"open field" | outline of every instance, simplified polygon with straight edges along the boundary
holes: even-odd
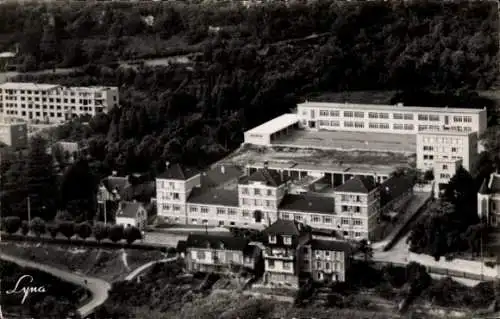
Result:
[[[132,249],[122,249],[112,250],[110,249],[82,248],[67,246],[44,245],[31,243],[24,243],[2,242],[0,245],[2,252],[13,256],[22,258],[49,265],[58,268],[99,278],[110,282],[114,281],[121,280],[129,273],[140,266],[148,262],[165,258],[165,255],[158,251],[144,251]]]
[[[300,168],[306,170],[309,168],[317,170],[321,168],[334,171],[366,173],[376,172],[379,174],[389,174],[394,171],[395,167],[411,165],[414,161],[414,157],[408,157],[401,154],[386,152],[352,151],[319,150],[278,147],[258,147],[247,145],[237,150],[218,163],[227,163],[244,166],[248,163],[253,164],[262,163],[266,161],[270,164],[279,165],[286,169],[290,167]]]
[[[384,133],[362,132],[330,131],[317,131],[317,132],[301,130],[296,130],[287,135],[280,138],[273,142],[272,144],[292,147],[305,148],[313,148],[327,150],[343,150],[347,151],[356,150],[367,151],[390,152],[412,154],[416,153],[416,136],[411,134],[396,134]]]

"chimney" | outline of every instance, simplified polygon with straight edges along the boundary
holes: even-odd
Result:
[[[171,162],[167,161],[165,163],[165,168],[168,169],[170,165],[170,163]]]
[[[221,165],[221,173],[224,174],[225,174],[225,169],[224,165]]]
[[[113,170],[115,171],[112,171],[112,176],[117,176],[117,171]]]

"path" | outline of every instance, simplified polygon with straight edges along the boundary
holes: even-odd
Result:
[[[1,253],[0,254],[0,259],[9,262],[14,263],[22,267],[33,268],[50,274],[63,280],[85,288],[91,292],[91,298],[87,303],[78,309],[79,314],[83,317],[86,317],[93,313],[95,309],[102,305],[108,297],[108,293],[112,286],[107,282],[103,280],[72,273],[64,271],[54,267],[19,258]],[[84,280],[88,281],[86,285],[84,285]]]
[[[128,275],[126,276],[125,280],[128,281],[132,280],[135,278],[144,271],[149,268],[158,263],[166,263],[174,261],[178,258],[176,257],[170,257],[172,258],[168,258],[160,260],[150,262],[143,265],[137,268],[132,272]]]
[[[130,266],[129,268],[127,257],[128,257],[127,253],[124,248],[121,249],[122,255],[121,253],[122,261],[127,270],[130,271]]]
[[[258,298],[275,300],[277,301],[290,303],[294,303],[294,297],[276,295],[266,294],[257,292],[245,291],[244,291],[240,293],[246,296],[250,296]],[[220,289],[214,289],[211,294],[232,294],[236,293],[232,290]]]

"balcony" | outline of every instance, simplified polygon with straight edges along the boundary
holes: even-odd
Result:
[[[295,253],[285,252],[281,253],[273,252],[272,249],[268,248],[265,248],[267,249],[263,252],[264,258],[269,258],[287,260],[293,260],[295,257]]]

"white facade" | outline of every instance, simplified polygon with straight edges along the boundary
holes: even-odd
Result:
[[[23,148],[27,146],[28,142],[28,128],[26,123],[12,122],[5,122],[0,119],[0,142],[5,144],[14,148]]]
[[[187,213],[186,206],[187,200],[193,188],[201,186],[201,177],[199,173],[186,180],[156,178],[157,210],[159,216],[167,216],[172,218],[180,223],[189,223]]]
[[[400,105],[373,105],[338,103],[307,102],[298,104],[297,112],[301,127],[309,129],[318,129],[342,131],[374,132],[389,133],[414,134],[425,130],[440,131],[446,129],[455,131],[476,132],[481,135],[486,129],[487,125],[486,109],[469,109],[422,107],[407,107]]]
[[[117,87],[66,87],[61,85],[28,83],[20,83],[8,82],[0,85],[0,112],[9,117],[21,118],[30,121],[37,121],[51,123],[61,123],[72,118],[83,115],[89,115],[93,116],[102,112],[107,112],[113,108],[118,106],[119,100],[119,92]]]
[[[244,143],[256,145],[267,146],[271,145],[272,141],[277,137],[288,134],[288,131],[293,128],[298,126],[299,120],[297,114],[283,114],[248,131],[244,132]]]
[[[435,198],[439,198],[441,191],[441,185],[445,185],[449,183],[450,179],[455,175],[457,171],[462,165],[462,159],[439,159],[434,162],[433,166],[434,184],[434,192]]]
[[[416,160],[417,169],[424,170],[433,169],[434,163],[437,160],[453,160],[462,159],[462,164],[465,169],[470,171],[474,163],[478,153],[478,140],[476,132],[455,132],[451,131],[437,132],[431,132],[427,131],[417,134],[417,162]]]
[[[278,187],[268,186],[263,183],[253,181],[249,181],[248,184],[242,185],[238,185],[238,194],[239,206],[241,209],[251,213],[257,210],[262,212],[263,214],[262,218],[260,222],[264,225],[268,225],[277,220],[278,210],[279,205],[286,193],[287,187],[286,183]]]

